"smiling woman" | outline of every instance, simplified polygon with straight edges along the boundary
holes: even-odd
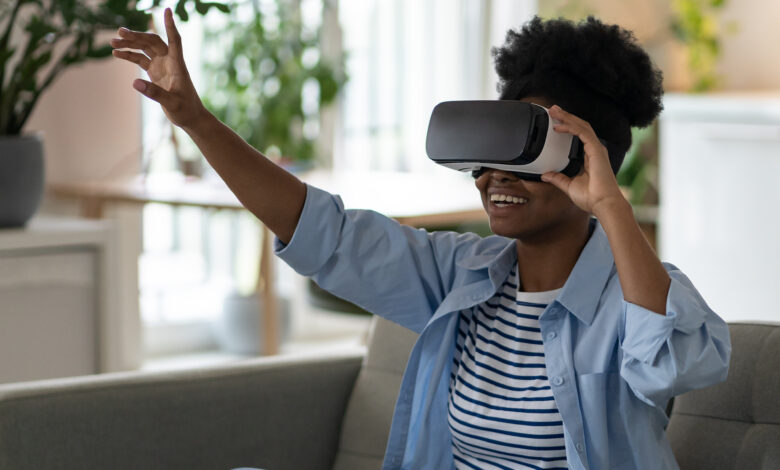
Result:
[[[420,334],[403,378],[384,463],[391,468],[476,468],[505,466],[604,468],[630,464],[632,468],[677,468],[664,432],[666,403],[673,395],[725,380],[731,348],[726,324],[705,303],[685,275],[672,265],[662,264],[644,238],[615,180],[620,163],[611,158],[599,137],[628,146],[630,125],[647,125],[660,110],[661,76],[627,31],[592,18],[577,24],[561,20],[534,20],[507,35],[507,43],[495,53],[504,99],[526,99],[548,106],[555,132],[572,134],[583,143],[583,171],[573,176],[547,171],[538,182],[523,180],[511,172],[489,168],[475,180],[495,236],[417,230],[370,210],[346,210],[340,197],[306,184],[267,159],[206,110],[193,88],[182,54],[183,45],[169,9],[164,17],[169,43],[146,33],[122,30],[112,44],[144,51],[118,57],[139,63],[151,79],[134,81],[135,89],[161,105],[172,121],[184,129],[244,206],[276,234],[275,251],[280,258],[326,290]],[[606,411],[593,410],[581,395],[583,390],[604,390]],[[581,116],[565,111],[560,105],[584,110]],[[560,88],[544,89],[551,82]]]
[[[577,237],[580,241],[574,251],[579,252],[585,243],[587,222],[590,217],[588,213],[576,207],[565,193],[547,183],[524,180],[507,171],[488,169],[476,179],[476,184],[481,194],[483,205],[489,217],[491,231],[495,234],[519,240],[526,244],[538,244],[542,242],[552,245],[552,240],[557,237]],[[556,280],[550,288],[560,288],[569,273],[565,272],[560,280]],[[507,198],[512,198],[511,202],[507,204]]]

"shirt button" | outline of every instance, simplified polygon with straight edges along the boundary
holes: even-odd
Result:
[[[581,443],[577,443],[575,446],[576,450],[579,452],[580,452],[584,451],[584,445]]]
[[[558,386],[562,385],[564,383],[564,379],[563,378],[559,376],[554,376],[551,381],[553,385]]]
[[[547,335],[547,339],[549,340],[553,340],[557,336],[556,332],[552,331],[554,332],[549,332]]]

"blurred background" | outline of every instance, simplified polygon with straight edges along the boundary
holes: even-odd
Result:
[[[775,177],[780,171],[780,65],[773,46],[780,42],[780,3],[754,0],[259,0],[210,3],[197,0],[121,2],[121,12],[110,10],[106,2],[45,2],[19,1],[2,6],[0,23],[3,95],[0,113],[26,106],[30,114],[10,120],[24,125],[4,128],[0,145],[19,134],[35,133],[42,143],[45,173],[43,202],[25,227],[0,228],[0,358],[0,382],[119,370],[191,367],[265,354],[294,354],[362,347],[370,316],[359,308],[328,295],[269,255],[269,235],[254,217],[238,205],[186,135],[169,124],[159,106],[135,93],[130,83],[142,74],[135,65],[103,57],[117,22],[163,33],[162,8],[175,7],[190,73],[207,107],[259,150],[306,181],[342,195],[348,207],[370,207],[424,229],[489,232],[471,178],[434,166],[424,154],[424,139],[431,110],[438,101],[497,98],[490,48],[501,44],[508,29],[518,27],[535,15],[578,20],[590,15],[629,28],[665,74],[665,110],[656,124],[634,131],[634,143],[618,177],[643,229],[660,256],[685,271],[711,306],[728,321],[776,321],[777,281],[780,193]],[[80,21],[93,28],[83,41],[71,27]]]

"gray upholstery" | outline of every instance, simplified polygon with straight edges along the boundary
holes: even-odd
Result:
[[[687,393],[676,398],[667,432],[673,449],[681,469],[744,469],[759,470],[780,469],[780,360],[780,325],[754,324],[730,324],[732,354],[728,378],[724,383],[705,389]]]
[[[272,469],[329,469],[335,459],[340,425],[352,386],[360,368],[362,356],[358,354],[317,360],[262,359],[247,361],[240,365],[193,372],[169,373],[122,373],[0,386],[0,470],[110,469],[223,470],[244,466]]]
[[[368,470],[381,468],[395,403],[398,395],[402,377],[411,349],[417,337],[412,331],[383,319],[376,317],[373,323],[368,352],[352,393],[342,427],[338,454],[333,470]]]
[[[416,334],[379,318],[374,323],[368,355],[345,355],[314,359],[258,359],[231,366],[191,372],[113,374],[0,386],[0,469],[201,469],[218,470],[250,465],[271,470],[304,469],[368,470],[380,467],[403,370]],[[732,324],[731,329],[733,350],[729,379],[723,384],[677,397],[667,431],[681,469],[780,469],[780,401],[775,397],[780,388],[780,325]]]

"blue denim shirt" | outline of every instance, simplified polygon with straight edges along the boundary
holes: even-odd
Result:
[[[726,380],[731,346],[726,323],[709,308],[685,275],[673,266],[665,264],[671,278],[665,317],[624,300],[608,240],[602,227],[593,219],[593,232],[557,299],[539,316],[548,375],[563,422],[568,463],[571,469],[665,469],[677,467],[664,431],[667,423],[664,407],[672,396]],[[305,204],[295,233],[287,246],[276,240],[276,254],[302,275],[312,277],[321,287],[420,334],[410,355],[395,408],[383,469],[454,469],[447,417],[448,386],[457,331],[458,311],[478,304],[492,297],[517,262],[516,241],[502,237],[427,231],[404,226],[374,211],[345,209],[340,198],[308,185]]]

